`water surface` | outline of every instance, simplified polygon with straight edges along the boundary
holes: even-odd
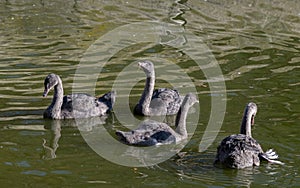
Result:
[[[0,177],[1,185],[18,187],[63,186],[102,186],[113,187],[121,185],[125,187],[179,187],[232,187],[243,186],[300,187],[299,166],[299,126],[300,108],[299,97],[300,73],[299,69],[300,55],[300,6],[296,1],[167,1],[32,1],[0,1],[0,130]],[[160,59],[176,64],[191,77],[196,87],[200,103],[200,119],[193,137],[179,154],[164,162],[154,166],[137,168],[121,166],[106,160],[94,152],[85,141],[73,122],[61,122],[56,124],[52,121],[45,121],[42,117],[43,110],[50,104],[51,96],[42,99],[43,81],[46,75],[53,72],[61,76],[66,94],[72,92],[73,79],[78,65],[85,52],[98,38],[120,26],[142,21],[158,21],[174,24],[181,28],[189,31],[203,40],[215,57],[223,73],[226,85],[226,107],[225,118],[217,137],[207,150],[199,152],[198,147],[209,120],[211,105],[211,99],[216,94],[210,92],[208,81],[203,73],[189,57],[181,51],[165,45],[138,44],[122,50],[111,59],[97,80],[96,94],[99,95],[110,90],[119,72],[137,59],[146,57]],[[257,103],[259,109],[253,130],[253,137],[257,139],[264,149],[274,148],[285,165],[281,166],[264,163],[259,167],[242,170],[219,169],[212,165],[218,144],[226,136],[238,132],[244,105],[251,100]],[[113,135],[114,130],[123,127],[113,113],[102,125]],[[132,90],[130,100],[131,107],[135,104],[143,88],[143,82],[139,82]],[[170,75],[157,80],[157,87],[169,86],[162,80]],[[186,86],[178,80],[178,89]],[[168,69],[162,64],[159,68]]]

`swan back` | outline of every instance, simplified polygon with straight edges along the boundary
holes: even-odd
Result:
[[[158,122],[153,120],[146,120],[141,123],[137,129],[130,131],[126,132],[122,131],[116,131],[116,134],[123,143],[131,145],[146,146],[157,145],[155,144],[161,143],[165,144],[174,143],[176,140],[174,134],[175,131],[167,125],[168,124]]]
[[[263,153],[263,151],[260,145],[256,140],[249,136],[242,134],[239,134],[235,135],[231,135],[225,138],[218,147],[217,152],[216,160],[215,163],[219,162],[224,165],[230,168],[237,168],[239,169],[247,167],[255,166],[259,166],[260,164],[260,160],[259,156]]]
[[[183,100],[183,97],[180,96],[178,91],[176,90],[165,88],[160,88],[155,90],[154,90],[152,98],[150,105],[150,108],[155,109],[156,107],[152,104],[154,100],[155,101],[159,100],[160,106],[162,106],[162,109],[164,109],[164,113],[162,114],[176,114],[179,110]]]

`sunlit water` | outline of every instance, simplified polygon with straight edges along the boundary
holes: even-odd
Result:
[[[1,186],[23,186],[40,187],[45,185],[52,186],[78,186],[94,185],[98,186],[153,187],[183,186],[190,187],[232,187],[243,186],[300,187],[299,162],[299,131],[300,107],[299,103],[300,83],[300,40],[299,36],[300,26],[300,4],[295,1],[167,1],[36,1],[8,1],[0,1],[0,113],[0,176]],[[208,82],[203,73],[192,60],[179,50],[164,45],[138,44],[122,50],[110,59],[97,82],[96,96],[110,90],[119,72],[128,65],[140,58],[150,58],[163,59],[176,64],[191,77],[196,88],[200,103],[200,120],[193,136],[185,148],[172,158],[160,164],[148,167],[127,167],[112,163],[100,156],[92,150],[83,138],[75,123],[71,121],[54,122],[50,120],[44,121],[42,117],[43,111],[50,103],[52,94],[47,98],[42,98],[43,80],[48,73],[53,72],[61,76],[66,94],[72,92],[73,80],[78,65],[85,52],[98,38],[120,26],[137,22],[154,20],[173,24],[192,33],[202,39],[216,59],[223,73],[226,85],[227,105],[224,121],[217,137],[207,150],[199,152],[198,147],[209,119],[211,106],[210,101],[216,94],[211,94]],[[256,102],[259,109],[253,130],[253,137],[258,140],[264,149],[274,148],[285,165],[281,166],[264,163],[259,167],[242,170],[221,169],[213,166],[216,149],[220,141],[226,136],[238,132],[244,105],[250,101]],[[97,130],[104,127],[113,136],[115,130],[123,128],[116,115],[113,113],[103,122],[92,127],[78,127],[87,132],[91,129]],[[133,107],[143,89],[143,82],[139,82],[132,90],[129,105]],[[166,75],[157,81],[156,87],[168,86],[162,79],[170,77]],[[178,89],[185,87],[185,83],[178,80]],[[136,68],[137,74],[142,71]],[[167,68],[161,65],[162,70]],[[127,96],[118,96],[122,99]]]

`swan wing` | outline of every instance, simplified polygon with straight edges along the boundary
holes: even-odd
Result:
[[[154,90],[152,98],[152,100],[155,99],[159,98],[165,105],[167,109],[167,114],[176,114],[178,111],[181,105],[182,101],[182,97],[180,96],[178,91],[176,90],[165,88],[162,88]]]

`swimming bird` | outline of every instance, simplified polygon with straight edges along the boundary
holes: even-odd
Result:
[[[111,110],[113,105],[114,105],[116,92],[109,92],[98,98],[96,98],[90,95],[81,93],[71,94],[64,96],[63,87],[61,78],[57,74],[51,73],[45,78],[44,85],[44,90],[43,97],[46,97],[50,90],[54,88],[54,93],[53,97],[52,102],[44,112],[44,118],[55,119],[66,119],[81,118],[85,118],[97,116],[102,116],[106,114]]]
[[[191,106],[198,102],[196,95],[190,93],[185,96],[182,104],[180,109],[176,117],[176,121],[175,123],[176,129],[174,130],[168,125],[164,123],[159,122],[152,120],[147,120],[141,123],[137,129],[127,132],[120,131],[116,131],[116,135],[119,137],[122,142],[129,145],[148,146],[160,144],[165,144],[176,143],[182,140],[187,138],[186,121],[188,111]]]
[[[278,159],[278,155],[272,149],[265,152],[264,153],[259,143],[252,137],[251,132],[251,127],[254,123],[254,118],[257,112],[257,104],[251,102],[246,105],[240,129],[240,134],[231,135],[223,139],[217,149],[217,154],[215,160],[215,164],[221,164],[227,167],[240,169],[253,166],[259,166],[261,160],[265,160],[269,162],[279,164],[284,164],[281,162],[274,159]]]
[[[171,115],[176,115],[179,110],[183,97],[180,96],[177,90],[170,89],[166,88],[162,88],[154,90],[155,80],[155,72],[154,65],[151,61],[145,60],[146,61],[142,61],[138,62],[138,66],[143,69],[146,75],[146,81],[145,85],[144,90],[138,103],[135,107],[134,112],[136,114],[146,116],[150,116]]]

